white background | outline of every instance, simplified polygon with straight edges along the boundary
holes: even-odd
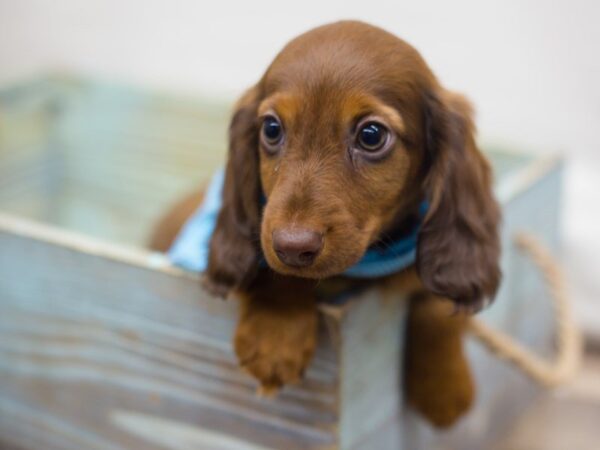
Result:
[[[517,0],[491,1],[355,1],[297,0],[293,2],[280,1],[50,0],[0,0],[0,85],[53,70],[72,71],[164,90],[232,98],[256,80],[275,54],[290,38],[318,24],[346,18],[361,19],[386,28],[416,45],[446,86],[466,93],[476,105],[480,133],[485,139],[509,143],[538,152],[563,151],[569,159],[563,222],[564,228],[565,256],[583,319],[595,317],[600,331],[600,141],[597,137],[600,123],[600,0],[547,1]]]

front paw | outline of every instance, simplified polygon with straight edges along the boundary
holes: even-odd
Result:
[[[407,394],[409,403],[435,426],[441,428],[446,428],[452,425],[472,407],[475,393],[470,373],[466,370],[460,370],[461,373],[449,373],[441,370],[435,372],[416,374],[408,374],[407,381]]]
[[[275,394],[283,385],[298,382],[301,378],[313,355],[317,339],[317,313],[314,308],[298,309],[276,309],[263,308],[246,311],[241,318],[236,331],[234,345],[241,367],[257,379],[260,383],[259,394],[270,395]]]

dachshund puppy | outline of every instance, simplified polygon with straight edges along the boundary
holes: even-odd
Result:
[[[416,50],[388,32],[360,22],[345,21],[316,28],[292,40],[275,59],[260,80],[237,103],[230,126],[229,153],[222,193],[222,204],[211,242],[204,284],[213,293],[222,297],[234,292],[241,300],[241,314],[235,338],[235,349],[241,365],[258,380],[265,392],[299,380],[310,361],[316,344],[317,314],[316,281],[352,272],[370,250],[384,247],[416,227],[414,254],[409,266],[392,274],[381,274],[412,298],[408,324],[405,379],[408,400],[435,425],[448,426],[470,407],[474,393],[470,372],[463,356],[461,337],[467,314],[478,310],[492,300],[500,283],[498,226],[500,218],[499,208],[493,197],[490,166],[475,144],[471,107],[465,99],[444,89]],[[195,195],[184,200],[163,219],[154,237],[154,248],[165,250],[202,197]]]

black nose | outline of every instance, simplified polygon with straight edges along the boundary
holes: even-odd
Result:
[[[278,257],[284,264],[294,267],[306,267],[311,265],[323,247],[323,241],[322,234],[311,230],[294,228],[296,229],[284,229],[274,231],[272,235],[273,244],[273,248]]]

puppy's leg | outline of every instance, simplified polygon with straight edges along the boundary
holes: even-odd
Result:
[[[405,385],[408,402],[437,427],[449,427],[462,415],[467,412],[474,400],[474,386],[470,371],[462,348],[462,337],[467,318],[465,314],[453,314],[454,306],[451,301],[423,293],[415,296],[411,302],[408,322],[405,367]]]
[[[265,270],[259,276],[250,292],[241,293],[241,306],[240,317],[235,337],[234,346],[241,366],[258,380],[260,384],[259,392],[267,395],[274,393],[285,384],[293,383],[300,380],[313,355],[317,340],[317,324],[318,318],[316,300],[314,292],[314,282],[278,275]]]

